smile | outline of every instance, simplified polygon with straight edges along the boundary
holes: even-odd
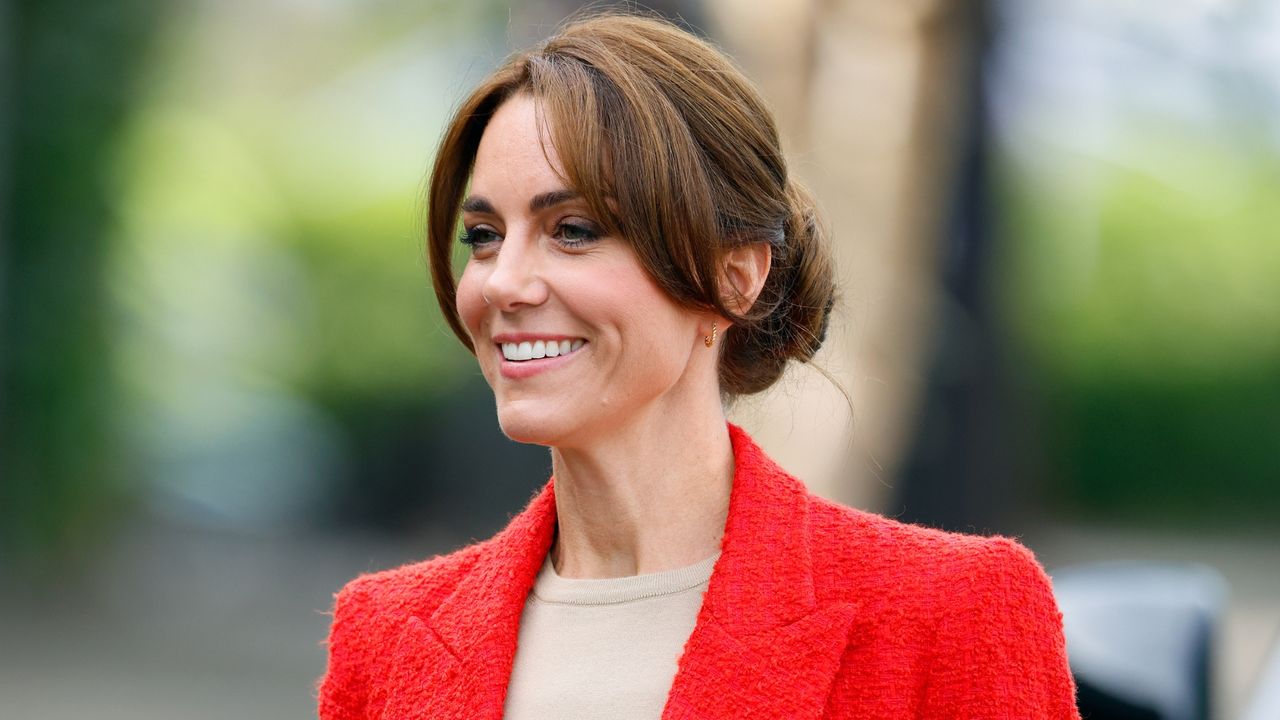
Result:
[[[501,343],[501,348],[504,359],[513,362],[520,362],[568,355],[578,350],[585,344],[585,340],[580,339],[543,340]]]

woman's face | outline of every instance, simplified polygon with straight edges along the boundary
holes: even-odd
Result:
[[[463,206],[464,239],[473,251],[458,285],[457,310],[472,338],[483,375],[494,391],[500,424],[507,435],[518,441],[562,447],[579,446],[637,420],[663,421],[698,375],[714,377],[714,364],[695,356],[696,348],[703,352],[698,315],[675,304],[649,277],[624,239],[605,235],[586,205],[561,177],[558,157],[548,138],[539,134],[535,101],[519,94],[504,103],[491,118],[479,144],[468,197]]]

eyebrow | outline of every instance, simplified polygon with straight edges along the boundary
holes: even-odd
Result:
[[[563,189],[539,194],[532,198],[529,204],[530,212],[537,212],[581,197],[580,193],[567,189]],[[480,196],[472,196],[465,199],[461,206],[463,211],[468,212],[496,214],[496,210],[490,201]]]

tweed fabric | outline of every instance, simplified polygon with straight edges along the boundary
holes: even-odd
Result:
[[[693,631],[684,648],[662,717],[666,720],[744,718],[1078,720],[1059,614],[1046,576],[1030,552],[1010,538],[959,535],[903,524],[816,498],[769,459],[740,428],[730,425],[736,470],[721,549]],[[320,720],[501,719],[524,602],[551,543],[555,522],[554,479],[495,537],[445,556],[354,579],[337,595],[329,642],[329,666],[318,687]]]

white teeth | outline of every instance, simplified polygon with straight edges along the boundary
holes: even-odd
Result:
[[[518,343],[509,342],[501,344],[502,355],[506,360],[516,362],[534,359],[551,358],[568,354],[581,348],[585,342],[583,339],[567,340],[557,342],[540,340],[531,342],[527,341]]]

